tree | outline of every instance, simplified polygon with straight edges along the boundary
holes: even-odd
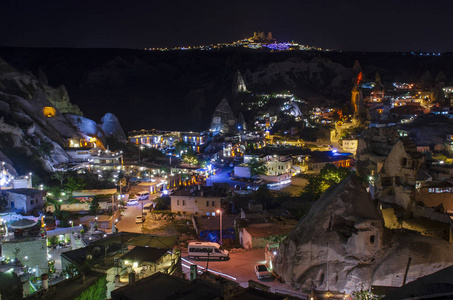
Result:
[[[315,200],[319,199],[324,192],[332,185],[338,183],[349,175],[350,171],[347,169],[342,167],[338,168],[332,164],[328,164],[321,170],[319,175],[309,178],[307,186],[304,189],[301,194],[302,197],[310,199]]]
[[[53,179],[60,181],[60,188],[63,188],[63,183],[66,176],[66,172],[64,171],[57,171],[50,177]]]
[[[266,163],[267,162],[263,162],[259,161],[255,158],[253,158],[248,164],[251,176],[264,175],[267,173],[268,169]]]
[[[155,210],[167,210],[170,206],[171,203],[169,202],[171,201],[170,197],[160,197],[156,198],[156,203]]]
[[[95,196],[94,196],[90,204],[89,213],[93,215],[96,215],[100,207],[99,202],[99,197]]]
[[[199,162],[197,158],[196,154],[190,151],[186,154],[183,155],[182,159],[187,163],[189,163],[189,165],[198,165]]]
[[[82,190],[85,186],[86,185],[85,180],[81,178],[69,177],[65,185],[65,187],[69,192],[71,196],[74,190]]]
[[[266,184],[265,186],[264,184],[260,186],[257,191],[253,193],[252,197],[253,199],[256,203],[260,203],[262,204],[264,209],[267,209],[267,206],[273,201],[273,197],[269,190],[269,189]]]

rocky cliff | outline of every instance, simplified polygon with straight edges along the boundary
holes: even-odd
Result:
[[[356,169],[358,174],[363,177],[367,176],[376,175],[382,166],[384,161],[390,152],[395,143],[400,139],[397,129],[394,127],[385,127],[383,128],[367,128],[360,136],[358,142],[357,152]]]
[[[287,282],[305,291],[312,289],[337,291],[350,293],[361,288],[367,289],[372,285],[383,285],[400,286],[408,258],[412,257],[412,263],[408,277],[408,281],[433,272],[453,264],[453,257],[449,254],[452,249],[452,245],[445,241],[413,234],[384,232],[384,225],[380,212],[363,186],[352,174],[339,184],[328,189],[325,193],[314,205],[309,212],[298,224],[281,244],[277,255],[274,261],[274,271],[278,274]]]
[[[67,145],[70,138],[87,138],[86,133],[72,124],[70,115],[82,119],[80,110],[70,102],[66,89],[62,86],[55,89],[47,85],[28,72],[20,72],[0,58],[0,156],[2,160],[13,166],[22,175],[31,171],[36,172],[44,177],[46,173],[52,171],[54,165],[68,162],[69,157],[64,149]],[[99,130],[96,134],[105,140],[105,135],[102,127],[110,128],[111,135],[118,135],[124,142],[124,135],[117,119],[110,114],[101,126],[92,121]],[[77,114],[65,114],[71,112]]]

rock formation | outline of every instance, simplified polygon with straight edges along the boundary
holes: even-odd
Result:
[[[382,128],[369,128],[360,135],[358,142],[356,166],[357,173],[362,176],[375,176],[382,166],[383,162],[390,152],[393,146],[400,138],[397,129],[393,127],[384,127]]]
[[[233,95],[235,95],[243,92],[247,92],[247,90],[245,82],[240,71],[238,70],[235,75],[235,77],[233,81]]]
[[[329,188],[325,193],[313,206],[307,215],[302,219],[285,240],[281,243],[278,254],[274,261],[275,270],[284,280],[305,290],[313,288],[329,290],[353,290],[366,278],[371,280],[375,257],[382,247],[383,229],[383,221],[370,196],[355,176],[351,175],[336,186]]]
[[[237,120],[238,129],[241,130],[246,131],[247,129],[247,125],[246,123],[243,115],[242,112],[240,112]]]
[[[252,86],[266,86],[273,85],[277,83],[282,83],[290,88],[305,87],[312,89],[322,90],[322,93],[333,95],[344,95],[348,93],[350,89],[351,73],[351,69],[346,68],[342,65],[323,58],[318,57],[308,61],[297,58],[290,58],[284,61],[276,63],[270,63],[266,66],[252,72],[248,70],[244,77],[248,84]]]
[[[55,89],[45,84],[45,79],[38,80],[35,76],[29,73],[22,73],[18,71],[4,61],[0,59],[0,140],[1,160],[13,166],[20,175],[33,170],[44,176],[43,172],[51,172],[54,165],[68,162],[69,157],[63,147],[68,147],[68,140],[73,138],[80,139],[87,139],[93,135],[105,141],[105,136],[101,126],[90,120],[82,117],[78,107],[70,103],[66,89],[62,86]],[[125,140],[124,134],[115,116],[109,114],[101,125],[111,132],[113,136]],[[93,126],[78,126],[78,118],[85,120],[84,125],[93,123]],[[63,112],[72,112],[77,114],[63,114]]]
[[[100,126],[104,132],[104,133],[107,138],[112,138],[120,142],[124,143],[128,140],[123,130],[117,117],[111,113],[107,113],[101,120]]]
[[[229,104],[227,99],[225,97],[219,104],[214,112],[212,116],[210,131],[214,133],[214,134],[221,133],[231,134],[237,131],[236,125],[237,121]]]
[[[424,157],[422,153],[418,152],[415,146],[409,138],[403,138],[395,144],[383,164],[383,166],[379,172],[376,184],[376,196],[380,201],[389,203],[396,204],[406,209],[408,209],[415,190],[418,170],[422,165],[424,161]]]
[[[453,258],[450,254],[453,246],[446,241],[411,233],[384,231],[381,213],[361,183],[352,175],[336,185],[329,188],[281,244],[274,262],[274,271],[287,282],[307,292],[311,289],[336,291],[350,293],[362,289],[367,289],[372,285],[401,286],[408,258],[413,258],[408,274],[408,282],[453,264]]]

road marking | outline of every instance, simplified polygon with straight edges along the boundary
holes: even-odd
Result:
[[[215,271],[215,270],[211,268],[207,270],[215,274],[229,278],[235,281],[237,281],[238,280],[234,277],[224,273],[217,271]],[[198,265],[196,266],[202,269],[206,270],[206,268],[192,262],[186,259],[182,258],[180,259],[188,263]],[[183,266],[190,269],[190,266],[188,266],[184,264],[181,265]]]

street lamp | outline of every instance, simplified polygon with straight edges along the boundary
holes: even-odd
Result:
[[[141,158],[141,151],[144,147],[145,146],[141,145],[137,148],[139,148],[139,157],[138,161],[140,164]]]
[[[222,215],[222,210],[218,210],[216,211],[219,215],[220,213],[220,223],[219,221],[220,225],[220,241],[222,244],[222,222],[223,224]]]

